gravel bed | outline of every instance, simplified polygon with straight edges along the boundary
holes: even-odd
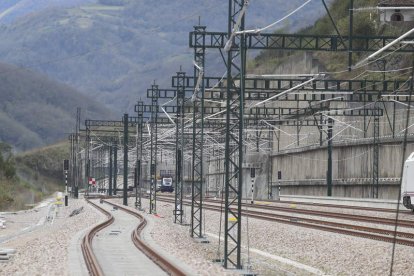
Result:
[[[299,206],[295,206],[292,210],[292,212],[288,212],[268,209],[260,209],[260,207],[247,207],[248,210],[257,211],[262,211],[266,213],[275,214],[286,216],[291,216],[297,218],[315,219],[317,220],[341,223],[360,226],[390,230],[394,230],[396,226],[392,225],[371,223],[367,223],[355,220],[349,220],[345,219],[333,218],[323,216],[319,216],[307,214],[295,213],[295,209],[299,209]],[[406,227],[402,226],[398,226],[397,231],[409,233],[414,233],[414,228]],[[395,215],[390,217],[391,216],[384,216],[384,213],[378,213],[377,211],[376,215],[370,214],[369,215],[373,217],[386,218],[395,218]],[[327,211],[322,209],[324,208],[313,207],[313,210],[322,211]],[[368,215],[369,214],[364,214],[359,212],[360,213],[352,213],[359,215]],[[218,206],[221,204],[219,203],[208,203]],[[350,212],[336,212],[341,213],[351,214]],[[398,219],[404,219],[401,215]],[[410,217],[414,218],[414,214]],[[247,209],[244,206],[243,209]]]
[[[25,234],[16,239],[0,244],[0,248],[11,248],[16,249],[16,253],[9,261],[5,262],[0,265],[0,275],[68,275],[69,273],[67,265],[68,261],[68,247],[73,236],[79,231],[97,223],[101,218],[98,212],[87,204],[85,200],[81,199],[70,199],[68,208],[63,206],[58,208],[58,213],[53,223],[47,222],[33,231]],[[69,217],[73,210],[80,208],[83,207],[83,211],[79,214],[72,217]],[[20,213],[16,216],[25,215],[24,213]]]
[[[241,275],[225,269],[221,265],[213,262],[212,260],[216,258],[216,247],[214,243],[204,244],[194,241],[189,235],[189,227],[178,225],[173,223],[172,209],[172,205],[167,203],[157,202],[157,215],[150,215],[146,217],[153,221],[153,226],[150,233],[153,240],[155,242],[164,250],[175,259],[177,259],[189,266],[196,275]],[[128,198],[128,206],[134,206],[135,198]],[[146,210],[149,204],[147,199],[143,199],[143,206]],[[119,204],[123,204],[121,199],[113,199],[112,201]],[[149,213],[147,209],[145,213]]]
[[[249,219],[249,236],[250,248],[259,250],[309,266],[319,270],[328,275],[388,275],[390,269],[392,249],[393,245],[389,243],[327,232],[254,219]],[[211,251],[205,255],[208,261],[216,257],[217,245],[217,239],[213,237],[209,238],[211,242],[208,246],[202,245],[201,247],[195,246],[191,239],[188,239],[188,227],[179,226],[172,223],[172,204],[157,201],[157,211],[162,217],[153,232],[153,238],[168,250],[179,256],[186,256],[190,254],[192,258],[199,255],[199,251]],[[288,264],[251,252],[250,254],[253,271],[261,275],[313,275],[310,272]],[[414,251],[412,247],[396,245],[394,262],[393,275],[412,275],[414,268],[412,260],[414,256]],[[220,217],[219,212],[205,211],[206,229],[207,234],[211,233],[218,237]],[[246,217],[243,221],[242,240],[243,246],[247,245]],[[247,264],[247,249],[243,248],[242,261]],[[148,206],[148,202],[144,200],[144,207]],[[131,207],[134,201],[130,199]]]
[[[286,203],[282,202],[260,202],[264,205],[272,206],[287,207],[299,209],[322,211],[338,213],[342,214],[361,215],[376,217],[395,219],[396,213],[383,212],[373,211],[361,210],[341,208],[337,208],[318,206],[306,205]],[[399,219],[409,220],[414,222],[414,215],[410,213],[401,212],[399,215]],[[406,211],[405,207],[404,209],[400,209],[400,211]]]
[[[361,215],[368,216],[384,218],[395,219],[396,214],[394,213],[383,212],[362,210],[339,208],[328,207],[307,205],[295,204],[290,203],[281,201],[277,202],[278,201],[271,201],[273,202],[257,200],[255,203],[260,205],[267,206],[271,206],[288,208],[297,209],[311,210],[318,211],[330,212],[342,214]],[[399,219],[414,221],[414,214],[410,213],[401,212],[399,215]],[[399,211],[405,211],[408,210],[404,208]],[[245,202],[250,203],[250,199]],[[186,198],[189,199],[191,198]],[[269,211],[271,210],[266,210]]]
[[[253,219],[249,219],[249,228],[250,246],[272,254],[296,261],[319,269],[330,275],[387,275],[389,272],[392,244],[383,242],[343,235],[271,222]],[[395,257],[395,275],[410,275],[414,270],[414,265],[412,262],[414,255],[414,251],[412,247],[402,246],[397,245]],[[209,232],[217,231],[219,222],[217,215],[212,212],[206,212],[206,218],[208,222],[206,231]],[[243,238],[244,244],[248,238],[245,231],[246,227],[246,219],[244,219]],[[265,274],[271,274],[271,271],[262,271],[259,267],[255,268]]]
[[[298,213],[294,213],[294,210],[292,210],[292,213],[286,212],[276,211],[265,209],[261,210],[257,208],[248,208],[248,210],[257,211],[262,211],[266,213],[282,215],[287,216],[291,216],[297,218],[313,219],[317,220],[324,221],[354,225],[367,227],[381,229],[394,231],[395,227],[394,225],[383,224],[379,223],[372,223],[364,222],[356,220],[350,220],[337,218],[333,218],[322,216],[310,215]],[[402,226],[398,226],[397,231],[402,232],[410,233],[414,233],[414,228],[406,227]]]
[[[0,220],[6,221],[4,222],[5,228],[0,229],[0,243],[6,239],[10,238],[18,233],[36,225],[43,223],[43,220],[47,214],[48,208],[45,206],[41,207],[36,207],[31,209],[13,212],[8,212],[0,213]]]

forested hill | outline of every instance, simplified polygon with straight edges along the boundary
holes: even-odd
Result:
[[[4,20],[0,19],[0,61],[33,69],[71,86],[83,93],[96,98],[101,102],[120,112],[131,110],[139,94],[144,97],[146,90],[155,79],[163,86],[170,85],[170,78],[182,64],[184,70],[191,72],[193,53],[188,47],[188,34],[198,22],[199,15],[202,23],[209,31],[227,31],[227,17],[228,1],[216,0],[147,1],[141,0],[76,0],[76,6],[67,7],[66,3],[73,1],[51,0],[30,1],[20,0],[11,0],[5,2],[15,2],[15,6],[0,4],[0,14],[4,14]],[[279,19],[305,2],[301,0],[251,0],[247,13],[246,22],[248,28],[263,27]],[[275,27],[295,30],[310,25],[323,14],[324,10],[321,1],[312,1],[302,10]],[[220,72],[224,69],[218,54],[217,57]],[[209,59],[207,66],[214,66],[214,59]]]
[[[0,140],[12,145],[19,150],[25,150],[49,144],[67,138],[70,132],[74,131],[76,112],[76,107],[81,107],[86,117],[91,118],[111,118],[112,114],[109,110],[90,98],[81,94],[68,86],[49,79],[43,75],[24,69],[19,68],[14,66],[0,63]]]
[[[368,7],[374,7],[378,4],[378,0],[354,0],[354,8],[360,10],[354,13],[353,22],[353,34],[356,36],[391,36],[398,37],[414,27],[414,22],[381,22],[378,10]],[[313,52],[312,57],[329,72],[343,71],[342,73],[329,76],[332,78],[344,79],[353,77],[361,73],[365,66],[351,72],[346,71],[348,64],[348,52]],[[298,52],[292,51],[264,50],[249,63],[250,67],[249,70],[255,70],[258,72],[272,73],[281,65],[291,59],[291,56],[301,54]],[[349,1],[339,0],[331,1],[329,7],[330,13],[339,33],[346,38],[349,34]],[[326,14],[317,20],[311,25],[296,32],[299,34],[330,35],[338,35],[330,17]],[[407,54],[389,55],[386,61],[386,70],[390,70],[409,67],[411,63],[411,55]],[[360,52],[353,52],[353,65],[369,55],[368,53]],[[379,62],[370,64],[372,70],[383,70],[383,63]],[[369,77],[373,78],[382,79],[382,73],[371,73]],[[396,71],[395,75],[400,74]]]
[[[4,0],[0,2],[0,23],[10,23],[20,19],[20,18],[30,14],[48,9],[52,7],[74,7],[83,4],[92,3],[97,1],[93,0],[34,0]]]

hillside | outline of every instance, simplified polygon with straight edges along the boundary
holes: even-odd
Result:
[[[358,36],[376,36],[380,35],[391,36],[399,36],[410,29],[414,27],[414,23],[394,24],[380,22],[378,12],[371,9],[354,13],[353,35]],[[340,79],[351,78],[361,73],[365,68],[356,69],[351,72],[347,72],[348,60],[348,52],[313,52],[312,56],[326,72],[332,72],[343,71],[345,72],[335,73],[329,77]],[[268,74],[274,72],[279,66],[288,61],[294,55],[299,56],[303,53],[297,52],[270,50],[265,50],[258,55],[249,64],[249,69],[257,73],[264,73]],[[349,33],[349,1],[334,0],[329,6],[330,12],[341,35],[346,37]],[[312,25],[297,31],[298,34],[333,35],[337,33],[328,15],[325,15],[320,18]],[[386,71],[409,66],[411,55],[405,54],[397,54],[386,57]],[[369,7],[376,7],[378,0],[354,0],[354,9],[361,9]],[[371,53],[365,53],[353,52],[353,64],[355,64],[360,60],[369,55]],[[382,62],[370,64],[372,70],[383,70]],[[371,73],[371,78],[377,78],[382,79],[382,74]]]
[[[55,192],[64,190],[64,185],[62,167],[62,160],[68,158],[68,143],[61,143],[27,152],[14,156],[12,152],[12,147],[4,143],[0,142],[0,211],[25,209],[38,202]]]
[[[38,0],[34,1],[30,0],[9,0],[5,1],[0,1],[0,23],[10,23],[21,18],[22,17],[32,13],[41,11],[49,8],[56,7],[73,7],[81,4],[92,3],[96,0],[69,0],[71,1],[63,0]]]
[[[43,75],[9,65],[0,63],[0,140],[12,145],[19,150],[24,150],[42,146],[67,138],[68,134],[74,130],[76,114],[76,107],[81,107],[83,113],[89,118],[107,118],[112,116],[108,109],[90,98],[83,95],[68,86],[49,79]]]
[[[183,1],[101,0],[96,3],[69,8],[55,8],[41,9],[9,24],[0,25],[0,55],[5,62],[33,69],[71,86],[83,93],[96,98],[101,102],[119,111],[131,111],[139,94],[143,98],[147,88],[156,79],[163,86],[170,85],[170,77],[182,64],[185,71],[192,72],[191,66],[193,53],[188,47],[188,34],[201,16],[201,23],[208,26],[207,30],[216,31],[227,31],[227,3],[219,0]],[[268,25],[302,4],[302,0],[285,1],[281,0],[267,1],[261,0],[251,2],[247,14],[247,27],[251,28]],[[318,1],[313,1],[303,11],[283,22],[281,26],[287,29],[296,30],[312,24],[323,12],[323,5]],[[217,53],[217,62],[210,59],[207,68],[219,68],[213,71],[224,71],[223,65]]]

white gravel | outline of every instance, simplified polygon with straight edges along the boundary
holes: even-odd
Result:
[[[319,270],[328,275],[389,275],[392,248],[392,244],[384,242],[355,237],[322,231],[253,219],[249,219],[249,236],[250,248],[300,263]],[[196,244],[189,238],[188,227],[172,224],[172,204],[157,201],[157,212],[161,217],[159,225],[153,233],[154,239],[177,256],[192,258],[199,256],[201,251],[208,261],[216,257],[215,253],[217,249],[217,238],[211,237],[209,246]],[[310,272],[276,259],[250,252],[251,262],[254,272],[263,275],[310,275]],[[414,248],[397,244],[395,254],[393,275],[414,275]],[[206,210],[206,232],[217,236],[219,232],[219,213]],[[243,218],[243,246],[247,245],[246,218]],[[244,250],[242,257],[245,264],[247,259],[247,249]],[[148,206],[148,202],[144,200],[144,207]],[[209,276],[208,268],[207,266],[204,270]],[[134,200],[130,199],[130,205],[132,206]]]
[[[147,216],[147,219],[151,219],[153,226],[150,234],[153,240],[165,251],[172,257],[188,266],[197,275],[241,275],[225,269],[220,265],[211,261],[216,258],[216,247],[214,242],[207,244],[202,244],[189,237],[188,226],[175,225],[172,220],[172,207],[170,204],[158,202],[157,205],[157,215],[151,215]],[[128,202],[128,206],[134,206],[135,198],[130,198]],[[148,200],[143,199],[144,208],[148,206]],[[112,201],[121,204],[123,200],[115,199]]]
[[[79,231],[97,223],[101,218],[98,212],[87,204],[85,200],[81,199],[77,200],[73,199],[69,199],[69,207],[60,206],[57,216],[52,224],[49,222],[37,227],[31,232],[21,235],[17,238],[10,240],[0,244],[0,248],[13,248],[17,250],[15,256],[10,260],[0,265],[0,275],[68,275],[67,258],[68,260],[68,247],[73,236]],[[15,215],[15,221],[25,220],[32,212],[20,212]],[[84,208],[81,213],[72,217],[68,216],[74,209]],[[33,221],[40,219],[33,214]],[[38,213],[46,213],[43,210]]]
[[[253,271],[261,275],[312,275],[311,270],[320,271],[328,275],[389,275],[392,245],[388,243],[343,235],[254,219],[249,219],[250,259]],[[47,223],[37,227],[31,232],[0,244],[0,248],[13,248],[17,250],[16,255],[9,261],[0,264],[0,275],[68,275],[67,261],[68,257],[67,249],[72,237],[79,231],[97,223],[101,218],[100,214],[83,200],[70,199],[70,207],[61,207],[58,215],[53,224]],[[218,212],[205,211],[206,232],[213,234],[209,238],[210,244],[201,244],[189,237],[189,227],[173,224],[172,204],[157,201],[158,216],[149,216],[153,222],[151,236],[156,243],[175,258],[187,264],[198,275],[238,275],[233,271],[223,269],[220,264],[213,263],[212,260],[217,258],[217,250],[223,251],[222,245],[218,247],[219,220],[220,216]],[[8,221],[6,229],[0,229],[0,238],[10,235],[15,231],[37,223],[44,214],[43,210],[20,212],[16,214],[0,214]],[[414,249],[411,247],[396,245],[393,275],[414,275]],[[246,218],[243,218],[243,263],[247,264],[247,246]],[[85,211],[69,219],[69,213],[83,205]],[[129,198],[129,206],[133,206],[134,198]],[[144,207],[148,208],[148,200],[143,199]],[[300,264],[307,265],[309,269],[300,268]],[[121,203],[121,199],[114,199],[117,203]]]

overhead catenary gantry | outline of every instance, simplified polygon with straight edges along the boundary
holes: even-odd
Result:
[[[203,32],[204,49],[213,48],[223,50],[227,52],[225,60],[227,76],[224,87],[217,88],[217,83],[225,83],[217,80],[211,90],[204,95],[205,99],[213,95],[218,95],[216,99],[224,100],[226,104],[226,133],[225,156],[225,207],[224,264],[226,268],[230,265],[236,268],[241,268],[240,257],[241,242],[240,237],[241,215],[240,211],[242,174],[241,170],[243,159],[242,143],[244,110],[245,106],[245,96],[251,100],[267,101],[274,96],[260,90],[280,88],[286,96],[277,100],[292,99],[298,102],[301,98],[297,93],[304,92],[307,86],[311,95],[305,95],[303,100],[314,101],[318,96],[314,94],[318,87],[316,78],[309,80],[298,80],[302,82],[294,86],[294,81],[288,79],[287,84],[282,86],[282,81],[277,81],[277,85],[268,86],[269,80],[264,80],[265,85],[261,87],[256,86],[257,80],[247,82],[245,53],[247,49],[264,49],[349,52],[349,69],[352,69],[352,52],[370,52],[378,50],[395,39],[395,37],[381,37],[369,36],[359,37],[353,35],[352,13],[350,13],[350,34],[347,38],[333,35],[326,36],[304,35],[264,34],[260,32],[244,30],[244,17],[249,1],[229,0],[228,28],[227,32]],[[334,87],[326,81],[322,80],[322,87],[319,100],[326,100],[325,96],[329,93],[328,89],[332,91],[330,98],[338,98],[338,90],[343,90],[343,83],[336,81]],[[384,51],[405,52],[413,52],[412,45],[397,45],[388,48]],[[197,32],[193,30],[190,34],[190,40],[189,44],[191,48],[199,47],[198,43]],[[358,94],[359,99],[366,99],[369,88],[366,81],[359,87],[363,89],[362,97]],[[353,100],[357,100],[354,95],[357,89],[352,86],[353,82],[348,82],[348,92]],[[328,142],[332,142],[332,118],[328,116]],[[399,90],[393,81],[393,87],[388,96],[395,97],[395,92]],[[381,94],[389,90],[383,81]],[[255,86],[256,91],[250,91],[246,89],[249,84]],[[328,172],[327,180],[329,185],[331,177]],[[197,78],[193,78],[193,87],[197,87],[195,83]],[[234,203],[235,209],[228,208]],[[347,102],[348,97],[340,99]],[[327,195],[331,194],[329,186]],[[405,95],[400,99],[408,99]],[[228,218],[233,218],[230,224]],[[295,93],[286,93],[290,90]],[[210,85],[205,85],[206,89]],[[327,169],[332,171],[332,167]]]
[[[156,128],[158,123],[160,125],[170,124],[170,121],[166,118],[158,117],[155,111],[153,115],[157,117],[153,120],[149,117],[145,117],[143,109],[139,108],[144,103],[140,103],[138,103],[138,116],[136,117],[125,114],[122,120],[86,120],[85,123],[86,128],[85,130],[87,142],[89,146],[91,139],[91,133],[103,133],[109,137],[111,137],[111,153],[113,150],[113,162],[111,157],[110,160],[114,168],[114,173],[113,181],[110,181],[109,193],[112,193],[112,187],[114,187],[113,191],[116,195],[117,187],[117,148],[118,150],[117,141],[123,137],[123,142],[122,144],[124,152],[124,161],[123,159],[124,166],[123,191],[124,206],[127,204],[126,195],[127,197],[128,181],[128,145],[128,138],[131,134],[136,132],[136,152],[137,157],[134,170],[138,172],[141,176],[141,170],[135,169],[141,166],[143,138],[144,128],[143,129],[144,120],[148,120]],[[141,193],[136,194],[136,203],[137,207],[141,207]],[[150,207],[150,212],[156,212],[155,207],[153,203]],[[154,145],[150,154],[156,153],[156,148]],[[148,135],[151,142],[151,131]],[[112,168],[110,168],[110,174],[112,174]],[[155,186],[153,192],[155,195]],[[102,142],[102,138],[98,139]],[[152,164],[156,162],[155,160]],[[90,177],[89,172],[88,177]],[[142,183],[141,178],[140,181]]]
[[[246,50],[251,49],[265,49],[315,51],[348,52],[350,70],[353,52],[375,52],[396,38],[374,36],[358,37],[351,33],[347,38],[336,35],[310,35],[266,34],[244,30],[245,24],[245,13],[250,1],[229,0],[228,27],[227,32],[207,32],[205,26],[195,26],[189,37],[189,45],[194,51],[194,71],[191,77],[180,71],[172,79],[172,89],[161,89],[154,83],[146,93],[152,104],[137,103],[138,117],[126,117],[119,121],[89,121],[103,132],[111,132],[123,127],[124,137],[124,163],[129,163],[125,157],[128,153],[128,136],[129,127],[136,127],[136,191],[142,182],[141,169],[144,157],[148,156],[150,176],[150,213],[156,213],[157,167],[158,150],[168,150],[175,160],[175,185],[174,223],[183,223],[184,155],[191,160],[191,211],[190,236],[203,239],[203,156],[211,157],[224,154],[224,256],[223,263],[226,268],[242,269],[241,250],[241,239],[242,223],[241,208],[243,176],[242,170],[246,148],[260,150],[261,130],[269,130],[268,143],[280,138],[280,130],[285,127],[296,127],[296,141],[299,146],[299,133],[302,127],[317,126],[320,136],[320,145],[326,142],[328,151],[327,181],[327,194],[332,196],[332,154],[334,134],[333,124],[346,125],[336,117],[364,117],[364,137],[368,128],[365,124],[365,117],[373,117],[374,149],[374,160],[373,181],[378,180],[378,158],[379,117],[387,113],[387,109],[366,103],[381,103],[389,101],[410,102],[409,82],[398,80],[371,80],[367,79],[341,80],[330,79],[329,75],[323,73],[298,75],[293,77],[270,75],[247,75],[246,70]],[[219,49],[227,67],[224,77],[205,76],[205,49]],[[413,51],[413,45],[400,43],[383,50],[388,53],[395,52],[408,53]],[[344,107],[336,107],[336,102],[364,104]],[[378,196],[378,185],[371,190],[373,198]],[[141,200],[136,192],[136,208],[141,208]],[[160,104],[159,99],[170,99],[168,103]],[[128,173],[124,171],[124,192]],[[253,138],[247,137],[246,133],[255,131]],[[86,171],[90,176],[90,166],[87,160]],[[290,103],[277,103],[290,101],[298,103],[295,107]],[[91,136],[91,129],[87,127],[87,137]],[[395,121],[391,127],[395,131]],[[349,25],[352,29],[352,18]],[[324,131],[327,138],[323,138]],[[268,193],[271,197],[271,188]]]
[[[249,49],[260,50],[269,50],[314,51],[349,52],[349,41],[353,42],[352,52],[374,52],[379,50],[388,44],[398,38],[394,36],[357,36],[345,37],[337,35],[316,35],[294,34],[265,33],[259,32],[247,32],[242,34],[246,37],[245,47]],[[205,32],[204,38],[205,42],[204,47],[208,49],[212,48],[217,49],[224,49],[226,44],[234,33],[232,32]],[[384,52],[401,52],[412,53],[414,50],[413,44],[395,43],[392,47],[386,49]],[[192,31],[189,35],[189,45],[191,49],[196,46],[196,32]],[[412,41],[414,37],[407,37],[406,41]],[[239,3],[243,5],[242,1],[233,1]]]
[[[184,125],[185,115],[184,111],[185,97],[185,88],[184,83],[185,73],[180,71],[181,72],[177,72],[177,79],[179,83],[177,87],[176,108],[176,119],[175,138],[176,150],[175,179],[176,183],[175,192],[174,222],[176,223],[183,224],[183,196],[184,176],[184,172],[183,167],[185,146],[184,133]]]
[[[204,84],[205,52],[205,46],[204,36],[206,27],[198,25],[199,26],[194,26],[195,39],[194,54],[194,79],[198,79],[194,87],[194,93],[192,97],[193,104],[192,147],[192,169],[191,178],[192,182],[191,189],[191,206],[190,237],[203,238],[203,189],[204,175],[203,158],[204,154],[203,150],[204,144],[204,101],[205,89]],[[186,85],[186,76],[181,81]]]

